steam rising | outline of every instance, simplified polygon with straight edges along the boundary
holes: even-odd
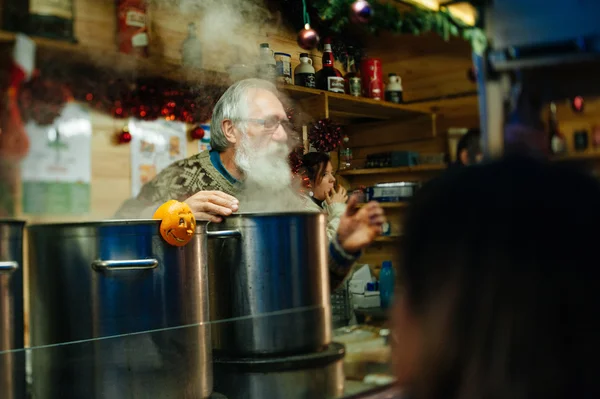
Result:
[[[193,16],[188,22],[195,22],[198,29],[197,34],[202,43],[203,57],[207,68],[217,67],[220,69],[233,64],[254,64],[254,60],[258,53],[258,45],[261,28],[273,19],[262,0],[181,0],[179,8],[182,16]]]

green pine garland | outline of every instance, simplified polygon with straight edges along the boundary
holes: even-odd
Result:
[[[381,3],[376,0],[370,0],[370,4],[374,14],[372,20],[364,26],[372,35],[385,31],[401,34],[407,34],[418,35],[429,32],[435,32],[447,41],[452,37],[460,37],[471,42],[475,51],[482,51],[485,46],[485,36],[479,27],[470,27],[453,17],[445,8],[435,11],[414,5],[410,11],[402,12],[391,2]],[[350,19],[350,7],[355,0],[313,0],[312,4],[318,12],[321,19],[328,22],[331,30],[338,33],[352,23]]]

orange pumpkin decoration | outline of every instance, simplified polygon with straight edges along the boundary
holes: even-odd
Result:
[[[184,246],[192,239],[196,226],[196,220],[190,208],[186,203],[173,200],[169,200],[160,206],[156,211],[153,217],[155,219],[161,219],[160,232],[164,240],[171,245],[176,246]]]

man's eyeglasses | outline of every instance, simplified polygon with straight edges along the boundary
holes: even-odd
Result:
[[[263,126],[265,130],[270,131],[274,131],[281,125],[287,133],[293,130],[293,125],[287,120],[282,120],[277,117],[270,117],[265,119],[255,119],[251,118],[243,119],[237,119],[237,121],[246,122],[251,122],[256,123]]]

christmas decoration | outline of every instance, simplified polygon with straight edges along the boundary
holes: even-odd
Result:
[[[30,78],[33,72],[35,56],[35,42],[23,34],[17,34],[15,44],[13,51],[13,58],[9,74],[9,84],[6,95],[0,105],[0,157],[5,157],[17,161],[25,157],[29,151],[30,143],[24,128],[24,125],[18,101],[22,83]]]
[[[343,136],[343,141],[344,143],[348,143],[350,139],[348,139],[350,138],[346,135]]]
[[[190,135],[193,140],[200,140],[205,137],[205,132],[203,128],[199,126],[196,126],[190,131]]]
[[[341,143],[343,135],[342,126],[327,118],[320,120],[313,124],[309,132],[308,137],[310,143],[317,151],[324,152],[330,152],[336,149]]]
[[[418,35],[428,32],[433,32],[438,34],[448,41],[451,36],[458,36],[470,41],[474,48],[480,49],[482,37],[486,37],[480,28],[467,25],[453,16],[445,6],[441,5],[438,10],[433,10],[414,4],[410,4],[411,8],[409,11],[401,11],[395,3],[400,1],[395,1],[382,2],[376,1],[369,3],[371,17],[368,24],[362,23],[368,32],[375,35],[381,32],[387,32]],[[359,10],[364,10],[360,3],[366,3],[366,1],[342,0],[313,0],[311,3],[316,10],[322,21],[333,32],[340,33],[345,31],[355,18],[361,22],[353,8],[349,14],[348,9],[356,5]]]
[[[371,6],[367,1],[363,0],[356,0],[351,6],[351,15],[350,17],[352,22],[361,24],[365,24],[369,22],[373,16],[373,10]]]
[[[319,41],[319,37],[316,31],[311,28],[309,24],[306,24],[304,28],[299,33],[297,38],[297,42],[300,47],[305,50],[309,51],[315,48]]]
[[[56,81],[42,78],[38,70],[32,79],[24,85],[19,98],[19,104],[24,121],[34,120],[38,125],[50,125],[60,114],[66,103],[73,100],[73,96],[70,90],[66,85]]]
[[[319,37],[316,31],[310,27],[310,17],[307,11],[306,0],[302,0],[303,8],[303,12],[304,28],[300,31],[298,35],[297,42],[300,47],[305,50],[312,50],[318,45],[319,41]]]
[[[129,133],[129,128],[126,126],[124,126],[121,132],[118,133],[117,138],[117,142],[120,144],[126,144],[130,142],[131,142],[132,138],[130,131]]]

